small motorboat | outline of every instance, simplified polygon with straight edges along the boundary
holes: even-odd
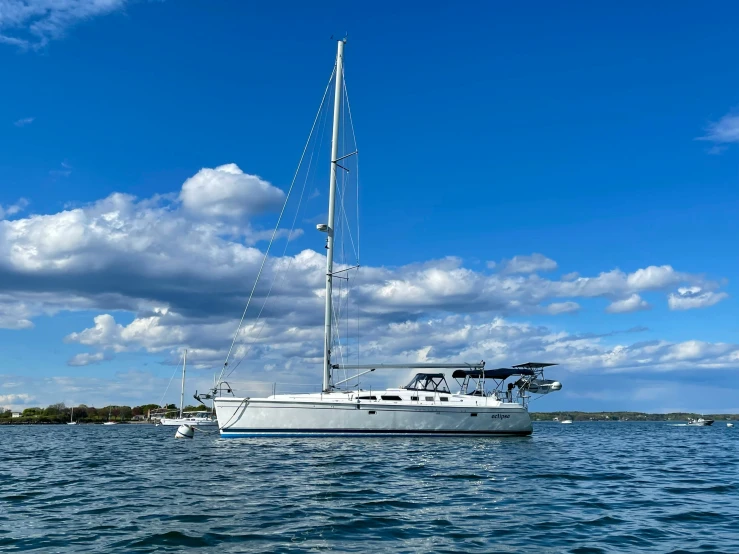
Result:
[[[687,425],[692,426],[711,426],[714,422],[714,420],[709,419],[705,419],[701,417],[702,418],[694,419],[689,419]]]
[[[726,424],[727,428],[728,426],[729,428],[734,427],[734,423],[733,423],[730,422]]]
[[[570,419],[565,419],[561,421],[561,424],[571,424],[574,422]]]

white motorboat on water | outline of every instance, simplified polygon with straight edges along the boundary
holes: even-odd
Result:
[[[730,423],[730,422],[725,425],[730,428],[733,427],[734,427],[734,423]]]
[[[218,424],[217,420],[213,415],[213,413],[206,410],[184,412],[184,397],[186,372],[187,350],[185,350],[183,356],[183,361],[181,387],[180,409],[178,415],[174,417],[163,417],[159,420],[159,424],[166,426],[179,426],[185,424],[192,426],[214,426]]]
[[[692,419],[694,418],[689,419],[687,425],[692,426],[709,426],[713,425],[714,421],[714,420],[709,419],[705,419],[701,417],[702,418]]]
[[[334,270],[335,218],[338,170],[344,175],[348,170],[340,164],[358,152],[339,152],[340,122],[346,112],[351,126],[351,112],[344,101],[343,70],[345,40],[340,40],[333,74],[324,96],[325,101],[332,81],[334,85],[333,121],[330,164],[327,224],[316,225],[319,231],[326,233],[326,257],[324,309],[323,376],[320,392],[278,394],[273,386],[273,395],[253,397],[238,395],[226,380],[231,373],[226,374],[231,355],[242,328],[240,323],[220,375],[213,390],[196,398],[213,399],[221,436],[227,437],[267,436],[392,435],[529,435],[533,430],[527,403],[532,394],[547,394],[561,389],[561,382],[544,379],[544,368],[557,364],[530,363],[495,369],[486,369],[484,361],[476,363],[369,364],[351,365],[335,362],[343,357],[337,334],[340,328],[333,317],[337,306],[331,304],[334,278],[347,279],[346,274],[360,265]],[[380,369],[395,370],[419,370],[406,386],[379,390],[360,388],[358,378]],[[453,393],[447,381],[447,371],[460,387]],[[355,373],[351,377],[335,381],[337,371]],[[344,213],[343,192],[339,188],[339,214]],[[263,265],[269,253],[269,246],[263,258]],[[352,129],[343,136],[354,136]],[[357,383],[351,388],[346,382]]]
[[[570,419],[566,419],[559,422],[562,424],[571,424],[574,422]]]

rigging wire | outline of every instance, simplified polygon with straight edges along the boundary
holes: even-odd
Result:
[[[349,122],[352,134],[354,149],[357,153],[355,162],[356,200],[356,210],[355,214],[356,220],[356,232],[357,238],[355,255],[356,255],[357,274],[361,265],[360,250],[360,230],[359,207],[359,188],[360,184],[359,173],[359,158],[358,147],[349,98],[344,68],[342,66],[342,78],[346,107],[349,118]],[[356,338],[356,353],[357,365],[359,365],[360,355],[360,321],[359,306],[356,304],[356,321],[357,325],[356,329],[357,333]]]
[[[289,233],[282,254],[282,258],[285,258],[288,247],[292,238],[308,182],[314,157],[322,144],[328,118],[328,110],[321,110],[324,104],[323,102],[319,111],[321,114],[321,119],[319,123],[320,130],[318,140],[313,141],[305,177]],[[286,268],[281,272],[275,271],[269,288],[256,319],[254,326],[258,324],[264,309],[268,301],[274,286],[279,277],[283,277],[289,271],[294,260],[294,257],[289,257]],[[231,370],[226,376],[227,379],[240,365],[250,352],[252,348],[261,335],[266,325],[266,321],[263,321],[256,335],[247,346],[245,352]],[[328,86],[330,86],[334,74],[332,73]],[[314,175],[311,184],[315,183],[315,177]]]
[[[177,372],[178,368],[179,370],[179,365],[177,365],[174,370],[169,382],[164,392],[159,404],[160,406],[163,405],[163,402],[166,395],[174,377]]]
[[[316,148],[314,143],[309,159],[308,166],[302,188],[298,203],[289,234],[281,257],[284,258],[292,236],[305,192],[309,174]],[[283,277],[289,271],[294,260],[294,257],[290,257],[284,272],[275,272],[269,289],[255,321],[255,326],[260,321],[262,313],[265,307],[278,278]],[[256,335],[247,346],[245,352],[236,364],[232,367],[230,372],[226,376],[227,379],[240,365],[249,353],[256,342],[260,337],[263,330],[266,325],[266,321],[263,321]],[[323,121],[323,125],[318,143],[320,145],[322,141],[325,128],[326,119],[324,116]]]
[[[327,95],[336,70],[335,66],[325,90],[322,100],[310,131],[309,136],[302,153],[295,173],[288,191],[285,201],[278,217],[278,220],[265,253],[249,297],[225,360],[218,380],[221,381],[244,321],[245,317],[269,255],[269,252],[277,234],[278,229],[287,205],[302,164],[324,104]]]

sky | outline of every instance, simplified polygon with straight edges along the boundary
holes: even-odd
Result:
[[[181,352],[188,350],[187,396],[210,385],[223,364],[291,182],[333,66],[337,38],[347,35],[345,77],[358,151],[361,265],[350,293],[356,340],[347,347],[360,363],[478,361],[497,367],[532,361],[559,363],[546,375],[563,381],[563,391],[536,400],[532,410],[739,412],[738,236],[739,180],[739,37],[734,30],[739,7],[732,3],[531,3],[473,2],[450,4],[379,2],[336,3],[144,0],[0,0],[0,64],[3,68],[0,136],[0,405],[13,410],[59,402],[93,405],[177,402]],[[231,377],[235,382],[321,383],[325,249],[314,224],[326,220],[328,156],[324,136],[293,233],[279,233],[234,350],[243,361]],[[407,374],[373,375],[367,386],[397,385]],[[258,325],[254,321],[274,275],[279,275]]]

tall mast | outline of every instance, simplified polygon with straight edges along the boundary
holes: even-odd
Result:
[[[342,94],[343,60],[343,50],[346,39],[338,40],[335,77],[335,93],[333,123],[331,157],[329,189],[329,200],[327,230],[327,241],[326,245],[327,251],[325,306],[324,357],[323,388],[324,392],[330,391],[331,382],[331,364],[332,310],[332,286],[335,200],[338,154],[340,114]]]
[[[186,364],[187,350],[184,351],[183,363],[182,378],[181,391],[180,412],[179,417],[182,418],[183,416],[184,401],[185,383]]]

